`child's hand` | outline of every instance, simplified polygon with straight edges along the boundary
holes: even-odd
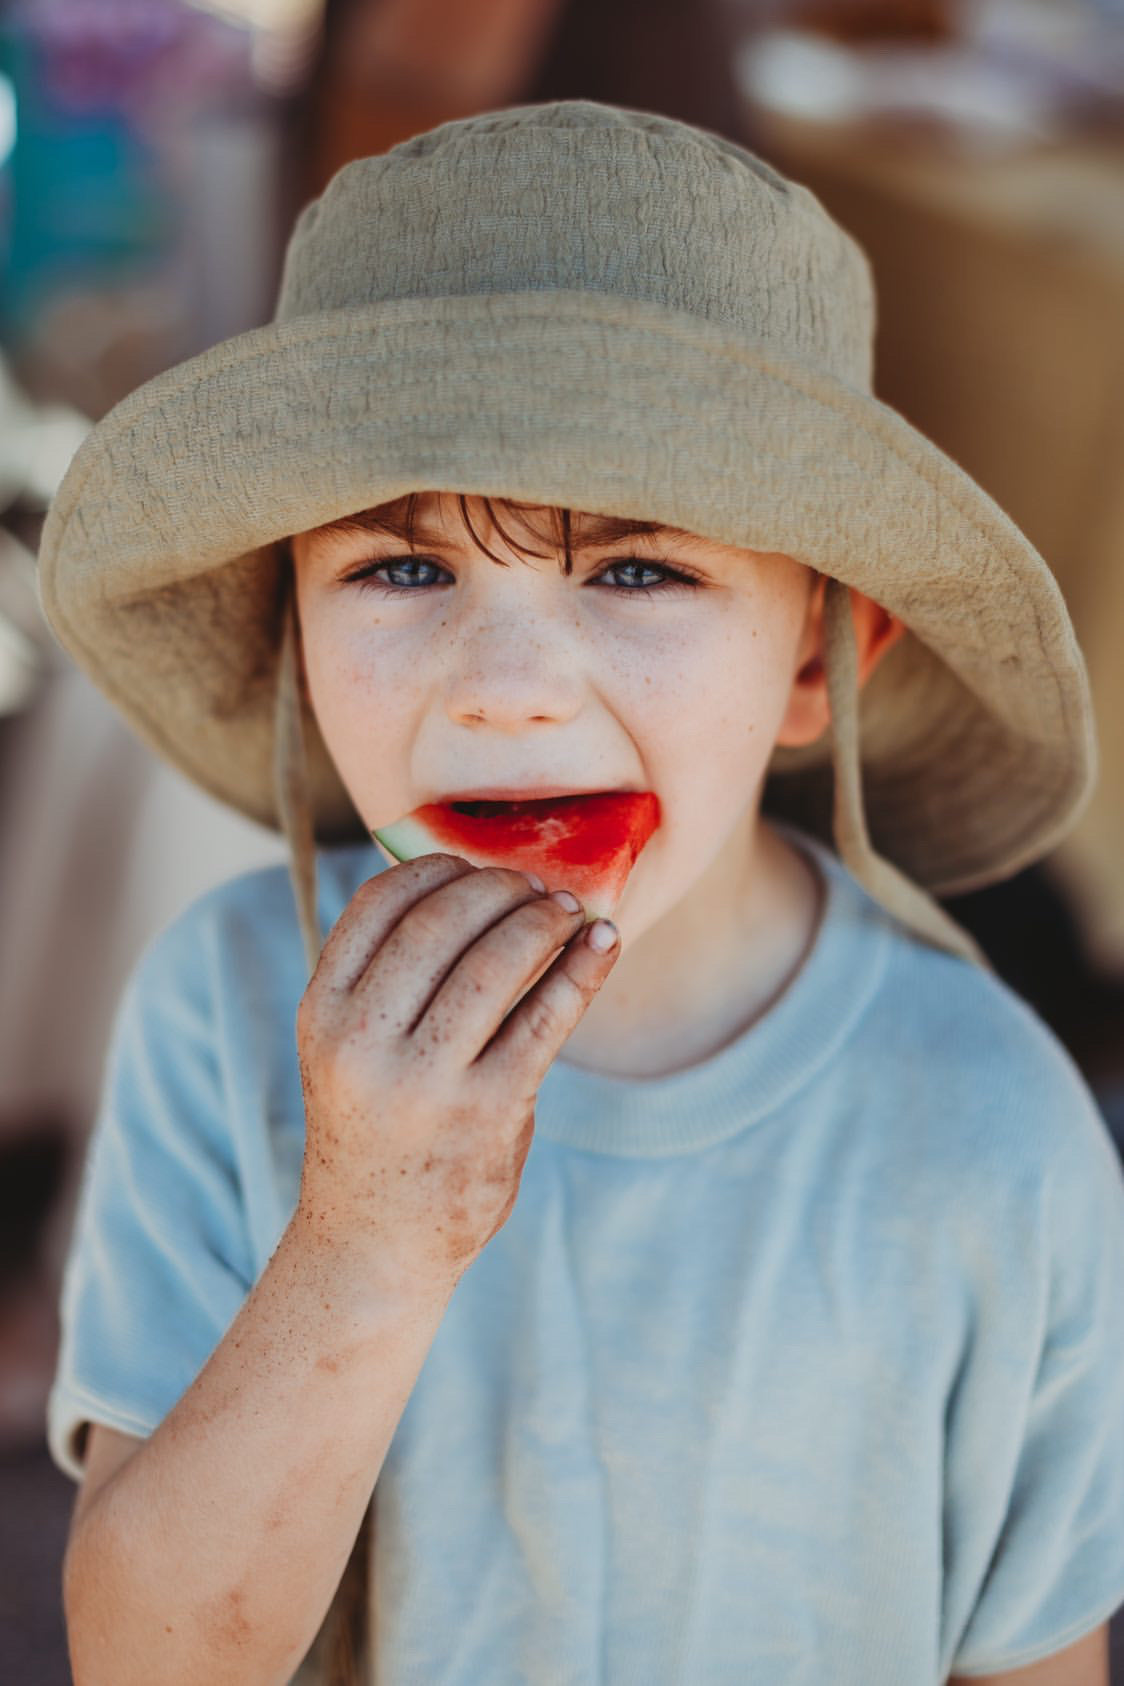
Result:
[[[431,854],[395,866],[363,883],[332,930],[297,1012],[297,1037],[306,1114],[306,1139],[298,1213],[312,1236],[354,1255],[383,1282],[448,1292],[511,1213],[533,1134],[535,1098],[546,1071],[609,971],[620,946],[598,955],[585,941],[583,917],[533,889],[521,872],[472,866],[458,856]]]

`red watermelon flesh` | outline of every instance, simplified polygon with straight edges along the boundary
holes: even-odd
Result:
[[[476,866],[502,866],[538,873],[549,889],[570,888],[582,904],[588,919],[613,916],[633,865],[659,823],[660,805],[654,792],[610,791],[530,801],[425,804],[394,824],[372,834],[400,862],[433,852],[455,853]]]

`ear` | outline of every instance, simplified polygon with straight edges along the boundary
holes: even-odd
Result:
[[[819,575],[814,584],[798,649],[796,669],[789,701],[776,740],[779,745],[801,746],[815,742],[830,725],[830,711],[824,662],[824,598],[828,576]],[[857,679],[860,689],[886,651],[899,641],[907,629],[903,622],[870,598],[852,588],[848,588],[858,667]]]

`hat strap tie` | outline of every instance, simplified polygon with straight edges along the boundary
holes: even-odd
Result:
[[[315,971],[323,944],[317,909],[315,839],[308,780],[298,676],[298,629],[295,593],[290,569],[286,590],[275,711],[273,776],[278,816],[288,844],[289,868],[309,975]]]
[[[880,904],[932,944],[990,971],[994,968],[971,936],[948,915],[931,895],[873,850],[869,837],[863,801],[858,735],[858,663],[849,587],[827,575],[824,602],[824,663],[832,727],[833,801],[833,831],[837,852],[849,871]]]

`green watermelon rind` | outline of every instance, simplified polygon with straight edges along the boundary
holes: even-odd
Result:
[[[388,826],[371,833],[398,862],[406,862],[425,854],[445,852],[435,848],[431,830],[410,817],[406,817]]]

